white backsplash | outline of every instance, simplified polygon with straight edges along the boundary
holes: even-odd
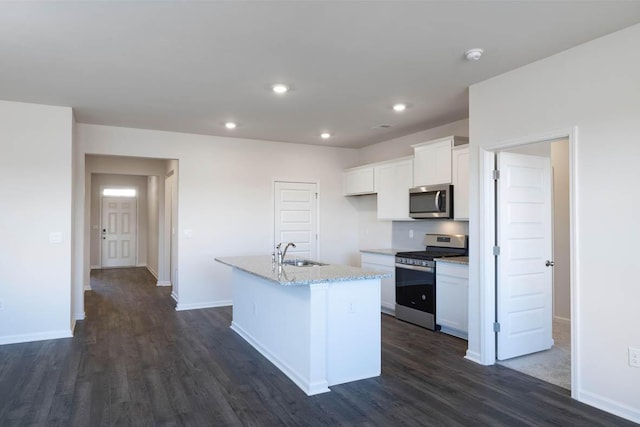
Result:
[[[461,234],[468,235],[468,222],[462,221],[428,219],[430,220],[402,221],[394,221],[392,225],[392,248],[414,250],[422,250],[425,248],[424,239],[424,234]],[[413,238],[409,237],[413,233]]]

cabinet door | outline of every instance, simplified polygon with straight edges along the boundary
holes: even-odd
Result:
[[[377,166],[375,169],[376,189],[378,196],[377,214],[379,219],[388,220],[410,220],[409,215],[409,190],[412,186],[413,182],[413,161],[409,159]]]
[[[436,270],[436,323],[441,326],[441,331],[456,336],[460,338],[467,339],[468,333],[468,266],[438,262]]]
[[[467,221],[469,218],[469,150],[468,146],[461,148],[455,148],[452,153],[453,178],[454,192],[454,219]]]
[[[370,167],[343,171],[344,196],[354,195],[373,194],[375,193],[374,178],[374,168]]]
[[[414,185],[417,186],[443,184],[451,183],[451,159],[452,139],[446,139],[446,140],[418,147],[415,148]]]
[[[392,275],[389,278],[381,279],[381,312],[386,314],[395,315],[395,257],[391,255],[368,254],[364,253],[361,256],[361,268],[367,270],[384,272]]]

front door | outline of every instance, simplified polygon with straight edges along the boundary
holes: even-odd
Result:
[[[274,230],[274,239],[276,245],[281,242],[286,243],[291,242],[295,243],[296,247],[290,247],[287,252],[287,259],[296,257],[310,259],[317,259],[317,185],[313,183],[283,182],[275,182],[274,195]]]
[[[101,258],[102,268],[136,266],[136,250],[137,234],[136,230],[137,218],[137,199],[124,197],[102,197],[102,224],[101,233],[102,243]]]
[[[496,155],[499,174],[497,189],[497,244],[500,251],[497,257],[497,319],[500,327],[497,336],[497,359],[503,360],[548,349],[553,345],[552,330],[552,269],[547,261],[552,259],[551,167],[549,158],[501,152]]]

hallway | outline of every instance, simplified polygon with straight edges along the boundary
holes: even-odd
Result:
[[[0,426],[25,425],[156,425],[223,426],[338,425],[511,425],[521,424],[579,426],[624,426],[633,424],[570,399],[567,390],[500,366],[483,367],[463,359],[467,342],[443,334],[435,333],[383,315],[382,377],[335,386],[330,393],[309,397],[229,328],[231,307],[175,312],[169,288],[155,286],[155,279],[143,268],[95,270],[91,278],[93,291],[86,293],[87,319],[77,325],[75,338],[0,346]]]

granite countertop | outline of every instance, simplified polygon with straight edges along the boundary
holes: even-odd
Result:
[[[271,256],[236,256],[234,257],[225,257],[215,258],[216,261],[230,266],[264,279],[270,281],[283,285],[308,285],[318,283],[326,283],[344,281],[389,278],[390,274],[357,268],[349,266],[330,264],[319,266],[312,266],[300,267],[288,265],[284,265],[280,267],[272,264]]]
[[[446,262],[460,264],[468,265],[469,263],[469,257],[467,256],[456,256],[454,257],[450,257],[436,258],[435,260],[438,262]]]
[[[386,255],[394,256],[399,252],[407,252],[412,250],[410,249],[409,249],[387,248],[382,248],[384,249],[361,249],[360,252],[364,253],[368,253]]]

